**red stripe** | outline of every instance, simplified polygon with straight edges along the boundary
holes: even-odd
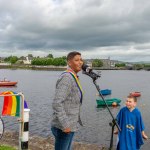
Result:
[[[7,115],[7,113],[8,101],[9,101],[8,97],[4,97],[4,101],[3,106],[2,115]]]
[[[10,96],[5,96],[4,99],[3,107],[2,114],[3,115],[10,115],[11,114],[12,104],[12,97]],[[9,94],[11,94],[11,92],[6,92],[5,95]]]

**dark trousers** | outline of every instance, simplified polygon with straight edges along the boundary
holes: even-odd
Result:
[[[61,132],[63,131],[55,127],[52,127],[51,129],[53,134],[55,138],[55,150],[71,150],[71,147],[74,135],[74,132],[67,133]]]

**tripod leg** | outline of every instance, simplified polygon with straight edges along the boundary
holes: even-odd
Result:
[[[113,139],[114,129],[115,125],[113,123],[112,127],[111,138],[110,142],[110,146],[109,150],[113,150]]]

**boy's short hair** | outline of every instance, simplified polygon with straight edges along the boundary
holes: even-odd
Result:
[[[137,102],[137,98],[134,96],[130,95],[126,97],[134,100],[134,102]]]
[[[71,60],[72,59],[77,55],[80,55],[81,57],[81,53],[80,53],[76,51],[72,51],[74,52],[70,52],[67,56],[67,61]]]

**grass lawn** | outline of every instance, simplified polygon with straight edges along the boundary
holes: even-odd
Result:
[[[16,149],[8,146],[0,145],[0,150],[16,150]]]

